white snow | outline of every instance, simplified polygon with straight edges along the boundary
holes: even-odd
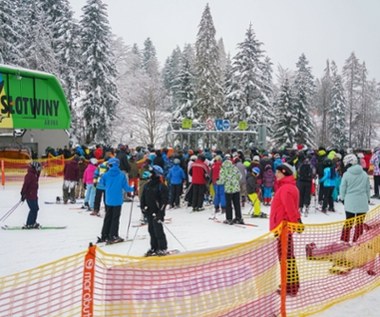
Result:
[[[40,179],[39,200],[40,209],[37,221],[43,225],[68,225],[65,230],[24,230],[10,231],[0,230],[0,276],[5,276],[38,266],[84,250],[88,247],[89,242],[95,242],[101,230],[103,219],[98,217],[90,216],[88,212],[81,210],[79,205],[47,205],[44,201],[55,201],[55,196],[62,196],[62,179]],[[268,232],[268,219],[247,219],[247,222],[254,222],[259,227],[249,227],[243,228],[216,223],[208,219],[214,210],[210,207],[203,212],[191,213],[189,208],[183,208],[167,211],[167,217],[172,217],[172,223],[166,225],[165,231],[168,240],[169,248],[184,250],[171,233],[190,251],[247,241]],[[374,317],[380,315],[380,308],[377,302],[380,297],[380,287],[373,291],[357,298],[334,306],[326,311],[314,316],[325,317],[358,316]],[[137,230],[137,239],[132,243],[130,242],[102,247],[106,252],[119,254],[142,255],[149,247],[149,236],[146,227],[136,228],[131,226],[129,232],[129,238],[133,238]],[[0,218],[19,201],[20,195],[21,183],[7,183],[4,188],[0,188]],[[337,212],[328,216],[312,211],[308,218],[303,218],[304,223],[321,223],[344,219],[343,205],[336,202]],[[25,202],[17,208],[7,220],[0,224],[15,225],[21,225],[25,223],[29,211]],[[120,224],[120,236],[126,237],[127,226],[132,204],[124,202]],[[139,204],[136,196],[132,211],[132,224],[136,224],[140,217]],[[246,206],[243,210],[246,214],[250,208]],[[268,207],[262,206],[262,210],[268,212]]]

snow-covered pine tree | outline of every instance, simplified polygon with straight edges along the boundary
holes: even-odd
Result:
[[[348,59],[345,62],[343,69],[343,78],[346,95],[347,107],[346,109],[348,117],[348,146],[351,147],[353,146],[354,120],[357,109],[357,104],[360,97],[361,69],[361,65],[354,52],[352,52]]]
[[[331,92],[333,83],[332,82],[330,71],[330,63],[328,59],[326,62],[326,66],[324,70],[324,74],[319,86],[318,99],[318,106],[319,112],[321,116],[321,129],[319,141],[319,144],[325,146],[330,143],[328,132],[331,127],[328,123],[329,119],[327,114],[330,112],[332,103],[331,98]]]
[[[43,71],[59,75],[58,64],[52,45],[52,33],[49,27],[47,14],[43,9],[41,1],[27,0],[23,1],[22,11],[20,12],[22,21],[22,35],[23,39],[21,49],[25,58],[25,65],[21,65],[28,68]]]
[[[68,0],[42,0],[42,7],[47,16],[47,23],[52,34],[52,45],[58,64],[58,77],[62,82],[71,110],[73,102],[76,97],[77,93],[76,89],[77,85],[77,75],[80,63],[80,45],[78,41],[79,35],[79,27],[73,17],[73,13]],[[75,115],[74,110],[71,114]]]
[[[183,53],[181,57],[180,68],[179,72],[176,77],[175,82],[175,98],[177,102],[176,107],[173,113],[172,117],[172,121],[176,123],[181,123],[182,119],[187,118],[194,119],[193,106],[194,101],[195,97],[195,87],[194,64],[194,51],[191,45],[187,44],[184,48]]]
[[[142,54],[142,66],[145,71],[148,75],[149,77],[154,78],[158,78],[159,74],[159,65],[156,54],[156,50],[150,38],[147,38],[144,42],[144,46]]]
[[[22,23],[18,14],[17,14],[20,9],[20,0],[2,0],[0,3],[0,57],[0,63],[11,65],[22,65],[23,54],[20,50],[20,43],[23,39],[22,38],[22,33],[20,29]]]
[[[331,82],[331,95],[330,102],[328,106],[328,115],[325,116],[328,118],[327,125],[330,144],[338,148],[342,149],[346,148],[348,143],[346,122],[345,115],[345,107],[346,109],[344,94],[344,89],[341,76],[339,75],[337,67],[334,61],[331,61],[331,68],[330,66],[331,74],[330,78]]]
[[[165,65],[162,72],[163,74],[163,81],[164,85],[168,92],[169,97],[171,101],[169,110],[172,111],[177,108],[178,102],[176,99],[177,91],[176,91],[178,86],[177,82],[177,78],[181,68],[181,63],[182,53],[178,45],[172,52],[171,56],[166,59]]]
[[[268,74],[271,70],[264,60],[263,51],[261,48],[262,43],[257,40],[252,27],[252,23],[247,30],[244,41],[238,44],[238,51],[233,60],[233,69],[235,85],[235,89],[239,89],[239,92],[231,90],[231,85],[226,98],[233,98],[237,101],[237,96],[239,96],[240,103],[237,110],[239,114],[238,120],[244,120],[251,124],[265,123],[269,118],[271,112],[269,108],[270,107],[269,96],[266,94],[271,92],[271,88],[268,81],[272,76]],[[264,74],[264,71],[268,72]]]
[[[292,104],[293,103],[292,98],[291,90],[288,79],[285,79],[281,86],[279,94],[275,104],[275,123],[273,129],[272,142],[276,148],[282,148],[291,147],[294,145],[296,132],[295,128],[297,123],[297,120],[293,111],[294,108]]]
[[[79,104],[83,111],[83,116],[84,122],[80,123],[85,127],[84,143],[88,144],[94,142],[99,142],[106,143],[110,142],[111,131],[115,115],[115,111],[119,98],[115,79],[117,75],[116,69],[113,63],[114,59],[110,44],[110,40],[112,37],[107,14],[107,6],[100,0],[88,0],[83,8],[83,14],[80,21],[81,31],[82,54],[81,83],[82,96]]]
[[[295,80],[293,85],[294,99],[293,108],[296,118],[296,128],[295,143],[306,145],[309,147],[313,147],[315,143],[314,140],[314,126],[310,112],[310,102],[315,89],[313,76],[311,72],[311,68],[308,66],[309,62],[306,58],[305,54],[301,54],[296,64],[297,67]]]
[[[221,80],[221,71],[218,44],[217,46],[215,35],[215,29],[210,11],[209,5],[207,4],[201,18],[195,46],[196,48],[196,78],[197,82],[196,87],[196,101],[194,107],[194,114],[197,119],[204,121],[208,118],[222,118],[224,113],[223,108],[224,98]]]

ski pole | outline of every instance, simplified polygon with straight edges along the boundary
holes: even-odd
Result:
[[[184,246],[172,232],[165,223],[164,221],[158,220],[157,221],[157,222],[162,224],[165,228],[175,239],[182,247],[186,252],[187,250],[185,246]]]
[[[2,222],[6,220],[17,208],[22,202],[23,204],[23,201],[19,200],[21,201],[19,201],[12,207],[0,218],[0,222]]]
[[[131,224],[132,213],[133,209],[134,197],[134,193],[133,191],[132,198],[131,206],[130,210],[128,223],[127,230],[126,240],[127,239],[129,238],[129,232]],[[134,183],[132,183],[132,188],[134,185]]]
[[[140,227],[137,227],[133,238],[130,246],[129,247],[128,252],[127,250],[127,254],[128,256],[131,250],[135,240],[137,236],[138,231]]]

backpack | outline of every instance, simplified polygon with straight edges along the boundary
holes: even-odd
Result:
[[[310,164],[302,164],[299,169],[298,175],[298,179],[302,181],[311,181],[313,177],[313,175],[312,168]]]

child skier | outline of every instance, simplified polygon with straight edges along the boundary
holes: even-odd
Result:
[[[253,212],[250,217],[261,218],[267,218],[266,214],[261,212],[260,199],[260,194],[261,190],[257,180],[260,174],[260,169],[257,167],[253,167],[251,172],[247,175],[247,189],[248,197],[250,200],[253,206]]]

